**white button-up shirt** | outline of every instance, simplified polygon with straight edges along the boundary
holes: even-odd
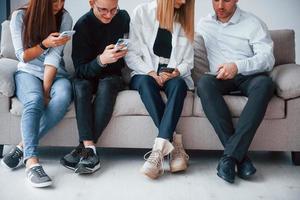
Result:
[[[245,75],[255,74],[261,72],[271,71],[274,65],[275,61],[273,54],[273,42],[271,39],[269,32],[265,23],[252,14],[244,11],[237,7],[235,13],[227,23],[223,23],[217,20],[217,16],[214,14],[201,19],[197,27],[197,32],[203,36],[205,43],[211,72],[216,72],[220,64],[233,62],[237,65],[238,73]]]

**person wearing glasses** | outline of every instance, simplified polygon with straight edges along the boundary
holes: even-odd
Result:
[[[2,164],[10,169],[15,169],[24,163],[26,167],[26,176],[29,183],[34,187],[46,187],[52,185],[52,180],[46,173],[40,164],[38,146],[39,140],[49,132],[49,130],[61,121],[67,111],[72,99],[72,86],[62,58],[64,46],[71,39],[68,37],[59,37],[60,32],[67,31],[72,28],[72,19],[70,15],[64,8],[65,0],[30,0],[25,6],[13,12],[10,24],[11,35],[16,56],[19,60],[18,69],[14,76],[16,85],[16,96],[20,100],[24,107],[21,119],[21,127],[22,141],[6,155],[2,160]]]
[[[118,92],[124,88],[124,84],[121,75],[121,70],[125,65],[123,57],[127,54],[127,50],[114,47],[119,38],[128,37],[130,17],[125,10],[120,10],[118,6],[118,0],[89,0],[91,10],[79,19],[74,28],[76,32],[73,38],[73,42],[72,57],[75,68],[75,78],[73,82],[74,96],[77,124],[79,135],[79,145],[72,151],[61,159],[61,164],[66,167],[73,170],[78,174],[87,174],[92,173],[100,168],[100,160],[96,150],[95,146],[101,134],[110,121]]]
[[[188,157],[183,148],[181,135],[174,132],[181,114],[184,102],[188,89],[194,89],[194,84],[191,77],[191,70],[193,67],[193,60],[194,54],[193,50],[194,30],[194,0],[156,0],[151,2],[141,4],[134,10],[131,24],[129,37],[131,42],[128,54],[125,59],[129,68],[133,70],[132,77],[130,85],[131,89],[138,91],[145,106],[158,129],[158,135],[154,142],[154,144],[149,156],[141,169],[142,173],[153,179],[157,178],[162,175],[164,171],[163,167],[164,157],[170,154],[170,172],[177,172],[187,170],[188,161]],[[168,100],[165,104],[160,94],[164,90]]]

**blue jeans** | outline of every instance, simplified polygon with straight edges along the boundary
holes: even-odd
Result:
[[[159,132],[158,137],[166,139],[172,141],[174,132],[176,127],[182,111],[185,98],[187,94],[187,86],[185,82],[181,77],[177,77],[167,81],[163,87],[160,87],[155,80],[155,79],[148,75],[136,75],[132,77],[130,85],[131,89],[138,91],[145,106],[147,110],[154,122]],[[164,103],[160,93],[160,91],[164,91],[168,99],[166,103]]]
[[[72,100],[72,88],[71,84],[69,80],[65,78],[55,78],[51,90],[50,95],[51,99],[47,107],[44,106],[43,84],[42,80],[26,72],[19,71],[15,73],[16,93],[17,98],[21,101],[24,107],[21,122],[21,129],[22,137],[24,148],[24,161],[30,158],[34,157],[38,157],[37,148],[40,137],[41,138],[62,119],[67,111],[70,104]]]

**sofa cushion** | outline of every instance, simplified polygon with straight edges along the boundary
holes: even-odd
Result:
[[[285,101],[282,99],[278,97],[274,96],[271,100],[269,104],[265,115],[265,119],[281,119],[285,117]],[[228,106],[231,113],[232,117],[236,118],[240,117],[240,115],[243,109],[247,102],[248,97],[242,96],[236,96],[226,95],[225,94],[224,99]],[[202,117],[206,117],[204,112],[202,106],[200,99],[197,95],[195,95],[194,102],[194,107],[193,112],[194,116]]]
[[[7,20],[2,23],[1,40],[1,56],[5,57],[6,58],[10,58],[16,60],[17,60],[14,49],[12,42],[11,34],[10,29],[10,21]]]
[[[4,95],[9,97],[13,96],[15,91],[14,74],[17,69],[18,62],[15,60],[10,59],[6,58],[0,58],[0,93]]]
[[[138,92],[133,90],[127,90],[120,92],[116,101],[115,107],[114,109],[113,116],[119,116],[138,115],[143,115],[147,116],[149,115],[142,101]],[[188,92],[184,103],[183,110],[181,115],[184,116],[190,116],[192,115],[193,101],[193,94],[192,92]],[[162,96],[164,101],[166,102],[166,96],[162,91]]]
[[[147,116],[149,115],[142,101],[138,92],[133,90],[127,90],[120,92],[117,98],[116,103],[114,109],[113,116],[118,116],[139,115],[143,115]],[[188,92],[187,96],[185,100],[183,109],[182,114],[182,116],[192,116],[193,102],[194,97],[192,92]],[[12,99],[12,103],[11,107],[10,112],[14,115],[20,116],[21,115],[23,111],[23,107],[20,101],[15,97],[13,98]],[[72,103],[69,108],[69,110],[66,115],[65,118],[74,118],[76,115],[75,110],[74,103]],[[166,97],[164,93],[162,93],[162,94],[164,101],[166,101]]]
[[[276,85],[276,89],[277,95],[285,99],[289,99],[293,98],[298,97],[300,96],[300,65],[292,64],[287,64],[285,65],[281,65],[276,67],[270,74],[272,78]]]
[[[270,32],[272,40],[273,40],[274,44],[274,50],[275,62],[275,66],[284,64],[295,63],[295,32],[292,30],[271,30]]]
[[[192,77],[195,84],[197,83],[201,76],[205,72],[209,71],[209,62],[208,62],[206,50],[203,37],[201,35],[197,34],[195,35],[194,50],[194,67],[192,70]]]
[[[23,111],[23,106],[21,102],[15,97],[14,96],[11,100],[11,106],[10,113],[17,116],[21,116]],[[75,111],[75,107],[73,102],[69,107],[68,111],[65,117],[66,118],[72,118],[76,117]]]

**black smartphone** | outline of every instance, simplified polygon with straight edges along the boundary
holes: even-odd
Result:
[[[159,71],[159,73],[165,72],[166,73],[172,73],[175,69],[176,68],[172,68],[162,67]]]

